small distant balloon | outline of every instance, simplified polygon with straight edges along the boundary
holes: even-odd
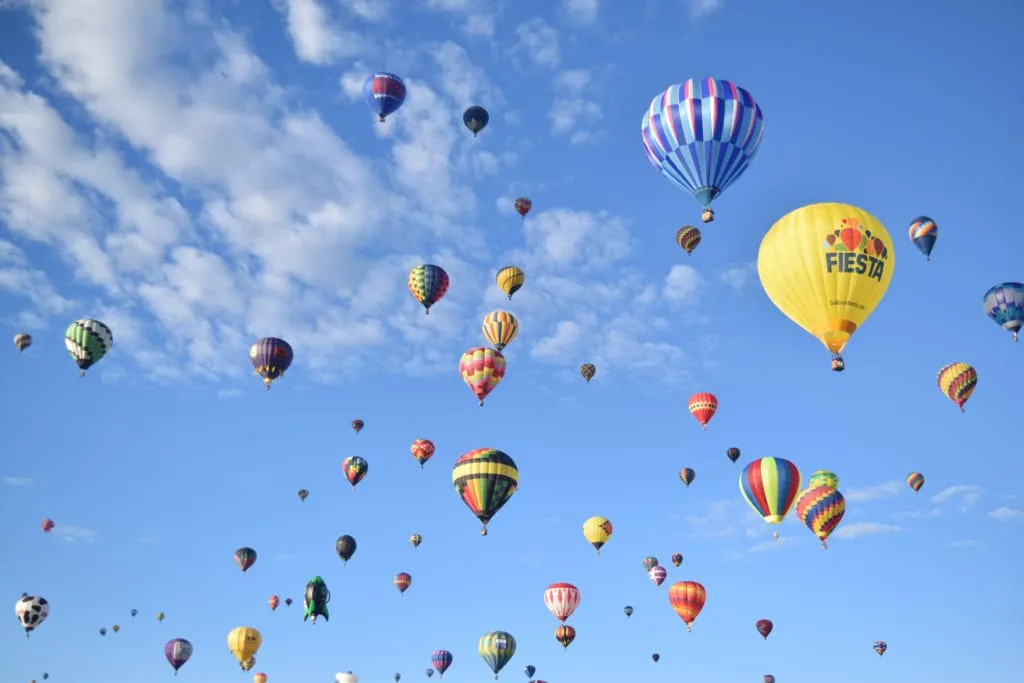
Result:
[[[463,123],[473,134],[474,138],[489,124],[489,113],[483,106],[475,105],[466,109],[463,115]]]
[[[397,111],[405,101],[407,94],[407,90],[403,80],[397,75],[386,72],[378,72],[367,78],[364,83],[363,90],[364,99],[367,105],[379,118],[379,122],[384,123],[387,117]]]

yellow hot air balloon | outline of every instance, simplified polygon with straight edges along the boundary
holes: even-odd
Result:
[[[497,351],[501,351],[516,338],[519,330],[519,323],[513,314],[507,311],[496,310],[489,313],[484,317],[482,325],[483,336]]]
[[[522,287],[525,281],[525,275],[523,271],[517,267],[509,265],[502,268],[497,272],[496,281],[498,286],[508,297],[510,301],[513,295]]]
[[[891,281],[895,263],[894,245],[884,226],[872,215],[856,207],[839,203],[820,203],[806,206],[791,212],[775,223],[762,240],[757,263],[759,278],[768,297],[787,317],[821,341],[833,355],[832,370],[841,371],[845,366],[841,353],[851,336],[864,322],[882,299]]]
[[[601,547],[610,539],[613,532],[613,527],[611,522],[606,518],[599,516],[595,516],[586,520],[583,525],[583,533],[587,541],[594,546],[599,555]]]
[[[254,628],[248,627],[237,627],[229,632],[227,639],[229,649],[236,658],[245,671],[245,666],[249,659],[255,656],[261,645],[262,639],[260,632]]]

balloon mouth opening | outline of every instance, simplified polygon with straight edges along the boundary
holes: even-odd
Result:
[[[778,524],[783,521],[783,517],[778,515],[771,515],[764,518],[767,523],[772,524]]]

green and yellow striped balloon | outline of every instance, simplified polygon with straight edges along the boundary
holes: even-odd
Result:
[[[481,535],[487,535],[487,525],[490,520],[508,501],[518,488],[518,470],[514,461],[502,451],[491,448],[481,448],[468,452],[460,457],[455,463],[452,474],[454,489],[482,524]]]

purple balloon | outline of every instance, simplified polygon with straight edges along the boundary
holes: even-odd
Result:
[[[175,671],[175,675],[177,675],[177,671],[189,660],[193,652],[193,646],[187,639],[177,638],[167,642],[164,650],[166,658]]]

